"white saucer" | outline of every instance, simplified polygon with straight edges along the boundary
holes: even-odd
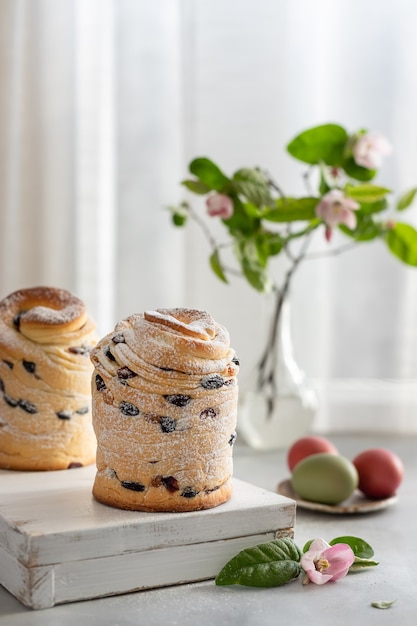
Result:
[[[296,501],[298,507],[310,510],[333,514],[350,514],[369,513],[384,509],[395,503],[399,499],[396,495],[383,499],[376,500],[368,498],[357,489],[350,498],[337,505],[330,505],[301,499],[292,487],[290,478],[280,482],[277,487],[277,492],[282,495],[292,499]]]

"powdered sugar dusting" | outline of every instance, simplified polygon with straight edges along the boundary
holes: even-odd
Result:
[[[50,325],[58,325],[65,324],[80,317],[80,313],[84,312],[84,308],[81,309],[79,305],[70,305],[58,310],[44,306],[37,306],[22,314],[20,318],[20,323],[24,324],[29,322]]]
[[[91,419],[91,381],[92,367],[88,354],[97,341],[94,322],[86,316],[84,304],[66,291],[49,288],[35,288],[16,292],[0,303],[0,413],[3,426],[0,430],[0,467],[16,469],[59,469],[67,467],[72,463],[85,465],[94,461],[96,442]],[[25,326],[23,320],[25,316],[31,320],[42,319],[40,323]],[[62,320],[72,322],[66,326],[61,324]],[[51,308],[46,304],[49,297],[51,301]]]
[[[144,313],[144,318],[153,323],[158,322],[162,325],[168,327],[172,330],[176,330],[183,334],[205,341],[209,341],[215,337],[215,322],[211,315],[205,312],[193,309],[160,309],[155,311],[148,311]]]
[[[183,510],[204,507],[205,498],[212,507],[230,496],[228,483],[232,474],[232,447],[236,422],[237,390],[236,377],[239,367],[233,360],[235,353],[230,347],[227,330],[214,322],[211,339],[196,337],[206,325],[207,314],[203,312],[200,325],[198,312],[185,310],[174,309],[158,314],[134,315],[118,324],[114,332],[103,339],[91,353],[96,375],[103,384],[93,386],[93,421],[98,441],[97,474],[94,494],[108,503],[129,508],[149,508],[155,510]],[[127,367],[134,374],[127,379],[120,379],[120,367]],[[216,377],[216,387],[208,388],[201,383],[212,375]],[[124,341],[115,343],[111,337],[123,331]],[[125,487],[133,483],[132,491]]]

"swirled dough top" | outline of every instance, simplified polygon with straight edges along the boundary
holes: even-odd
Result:
[[[10,329],[18,329],[23,336],[34,342],[42,344],[56,344],[77,345],[77,342],[94,331],[95,325],[89,318],[84,303],[76,296],[65,290],[48,287],[36,287],[16,291],[0,302],[0,323],[6,331]],[[7,339],[8,332],[0,332],[0,347]]]
[[[119,361],[124,363],[136,372],[142,371],[150,365],[150,371],[155,367],[166,371],[170,370],[195,375],[202,375],[215,372],[221,373],[229,367],[235,354],[230,345],[229,333],[224,327],[216,322],[211,315],[206,312],[193,309],[175,308],[173,309],[161,309],[133,315],[119,323],[112,334],[102,340],[92,352],[93,362],[100,361],[101,366],[109,372],[114,365],[104,356],[103,349],[111,341],[112,350],[117,356]]]

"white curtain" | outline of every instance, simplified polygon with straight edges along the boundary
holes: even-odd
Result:
[[[268,306],[265,299],[239,280],[226,287],[209,272],[207,243],[198,228],[174,229],[164,208],[183,199],[179,181],[186,176],[187,163],[196,155],[208,155],[230,173],[239,167],[261,165],[269,170],[288,194],[303,193],[302,168],[283,151],[287,142],[302,129],[331,120],[353,130],[364,126],[383,132],[395,147],[378,180],[398,191],[417,184],[417,75],[415,71],[417,6],[413,0],[226,0],[0,0],[0,298],[18,288],[42,283],[70,288],[84,299],[104,334],[124,315],[149,308],[186,305],[207,309],[229,329],[243,363],[243,376],[261,348]],[[361,427],[354,422],[352,395],[361,403],[376,401],[403,407],[401,416],[389,414],[391,428],[416,429],[409,411],[417,406],[417,272],[396,262],[379,241],[336,257],[307,261],[299,271],[292,290],[294,348],[298,362],[322,390],[326,410],[321,417],[322,428]],[[327,398],[342,399],[348,412],[335,423]],[[417,207],[404,216],[417,226]],[[276,277],[283,270],[277,262]]]

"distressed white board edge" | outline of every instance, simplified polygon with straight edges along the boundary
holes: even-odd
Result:
[[[184,546],[177,546],[121,556],[116,556],[66,563],[55,566],[55,604],[113,595],[118,595],[135,591],[214,578],[226,563],[241,550],[274,539],[276,534],[272,532],[248,537],[241,537],[228,540]]]
[[[43,491],[38,491],[35,498],[27,496],[24,491],[6,494],[0,508],[0,544],[21,562],[29,567],[122,554],[177,545],[206,542],[273,531],[279,528],[293,527],[295,523],[295,504],[292,500],[241,481],[234,479],[234,494],[229,502],[209,510],[184,513],[143,513],[113,509],[95,501],[92,496],[90,484],[76,482],[76,491],[64,488],[61,495],[48,490],[49,482]],[[64,478],[64,483],[67,488],[69,478]]]
[[[8,484],[0,506],[0,583],[25,605],[35,609],[52,607],[57,603],[128,593],[135,590],[192,582],[215,577],[225,563],[241,549],[273,539],[276,535],[293,537],[294,532],[296,505],[294,501],[277,494],[235,479],[235,495],[228,503],[206,511],[176,514],[147,514],[113,509],[93,501],[86,473],[82,473],[74,482],[69,474],[64,478],[50,476],[42,488],[37,483],[35,498],[26,474],[19,481],[13,480],[15,490]],[[64,483],[62,492],[55,487],[58,479]]]
[[[54,574],[53,567],[49,566],[45,567],[28,568],[21,564],[0,546],[0,561],[2,565],[0,576],[2,585],[25,606],[35,609],[39,609],[51,607],[55,604],[54,595]]]

